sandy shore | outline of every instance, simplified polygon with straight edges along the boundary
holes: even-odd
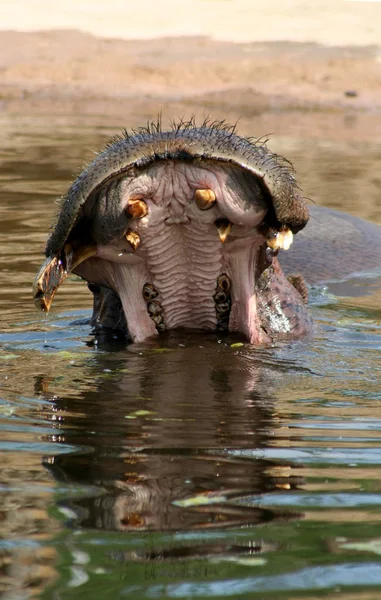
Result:
[[[137,2],[130,0],[109,0],[105,3],[98,0],[60,0],[54,3],[49,0],[15,0],[2,7],[0,30],[30,31],[64,29],[78,30],[102,37],[129,39],[145,39],[163,37],[194,36],[206,36],[216,40],[235,42],[291,41],[296,42],[313,42],[329,46],[366,45],[381,45],[381,5],[379,1],[341,0],[187,0],[141,0]]]
[[[381,136],[374,124],[381,114],[381,2],[270,0],[265,3],[246,0],[185,0],[180,3],[174,0],[142,0],[138,3],[110,0],[107,4],[88,0],[67,0],[54,5],[46,1],[17,0],[3,10],[0,28],[0,111],[15,114],[89,114],[126,119],[127,125],[151,118],[161,111],[166,115],[212,115],[217,118],[250,120],[259,116],[273,125],[267,131],[281,130],[285,133],[298,122],[301,132],[309,127],[311,112],[316,116],[317,129],[323,128],[328,135],[335,134],[338,114],[352,120],[351,135]]]

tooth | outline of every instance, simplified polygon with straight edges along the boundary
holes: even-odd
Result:
[[[152,300],[158,296],[158,292],[151,283],[146,283],[143,287],[143,298],[147,301],[148,301]]]
[[[214,223],[216,224],[220,239],[223,244],[226,240],[230,232],[232,227],[232,223],[226,219],[221,218],[223,219],[219,219]]]
[[[134,218],[141,218],[145,217],[148,213],[148,207],[145,201],[138,199],[129,199],[127,205],[126,210],[129,215]]]
[[[291,489],[291,485],[288,483],[278,483],[274,485],[276,488],[285,490],[289,490]]]
[[[68,274],[64,268],[61,260],[56,256],[52,257],[49,257],[45,260],[36,276],[33,286],[33,296],[36,306],[45,312],[49,312],[55,293]]]
[[[266,240],[267,246],[274,250],[278,250],[280,249],[287,250],[291,247],[293,240],[293,233],[289,228],[285,226],[281,226],[280,230],[270,229],[267,235]]]
[[[227,332],[229,328],[229,322],[231,307],[231,299],[230,292],[231,284],[230,280],[226,274],[222,273],[217,279],[217,286],[216,291],[213,297],[215,304],[217,320],[217,331],[223,332]]]
[[[281,248],[285,250],[288,250],[291,246],[293,242],[293,234],[292,232],[288,227],[282,235],[282,243]]]
[[[231,285],[230,280],[227,275],[223,273],[223,274],[220,275],[217,280],[217,288],[226,292],[229,292],[230,288]]]
[[[214,295],[213,297],[216,303],[219,303],[226,302],[227,296],[226,292],[222,290],[218,290]]]
[[[36,306],[45,312],[49,312],[55,293],[59,287],[73,269],[88,258],[96,254],[96,246],[92,245],[80,247],[75,250],[70,244],[66,244],[62,252],[63,260],[58,256],[48,257],[44,262],[36,276],[33,286],[33,296]]]
[[[160,303],[156,301],[151,301],[150,303],[149,301],[147,308],[148,312],[151,317],[162,313],[162,308]]]
[[[214,192],[210,189],[197,189],[194,194],[194,198],[199,209],[204,210],[208,210],[213,206],[216,201],[216,197]]]
[[[123,526],[128,527],[134,528],[143,527],[145,524],[145,519],[140,513],[136,512],[134,513],[126,513],[120,521]]]
[[[216,310],[219,315],[221,315],[229,313],[230,311],[231,306],[230,302],[226,302],[224,303],[216,303]]]
[[[163,316],[160,314],[156,314],[158,315],[151,315],[151,318],[157,326],[162,324],[164,320],[163,321]]]
[[[140,237],[138,233],[134,231],[130,230],[128,230],[125,237],[127,241],[135,252],[140,244]]]

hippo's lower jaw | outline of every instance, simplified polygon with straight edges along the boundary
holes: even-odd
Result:
[[[152,152],[154,134],[149,137],[151,156],[149,160],[131,162],[124,169],[112,163],[113,170],[104,174],[96,185],[89,185],[93,163],[74,183],[64,204],[56,229],[48,243],[46,260],[35,280],[34,298],[41,308],[48,310],[55,291],[68,272],[72,271],[88,281],[94,294],[94,324],[122,331],[135,343],[163,331],[181,327],[185,328],[240,332],[253,344],[267,342],[277,336],[298,337],[310,331],[311,323],[301,295],[282,273],[276,256],[280,248],[288,249],[292,241],[292,233],[285,219],[281,225],[278,214],[287,202],[277,204],[264,180],[273,175],[290,183],[290,173],[266,150],[255,148],[265,163],[270,161],[267,172],[253,174],[241,161],[189,153],[190,140],[179,149],[179,135],[165,138],[166,155],[156,150],[167,134],[162,134]],[[304,212],[303,200],[292,194],[290,207],[299,203]],[[229,143],[235,140],[244,144],[249,143],[229,133]],[[105,151],[106,160],[112,148],[117,154],[118,141]],[[175,137],[176,150],[168,147]],[[76,202],[78,206],[73,217],[72,205]],[[304,226],[298,223],[293,230]]]
[[[45,293],[50,286],[52,292],[56,284],[53,274],[61,267],[65,277],[68,269],[87,280],[94,295],[94,312],[92,321],[95,326],[123,332],[135,343],[163,331],[181,327],[185,328],[240,332],[254,345],[281,336],[294,337],[306,334],[310,327],[311,321],[300,294],[285,277],[276,258],[277,251],[268,246],[264,235],[258,228],[233,224],[226,221],[223,225],[217,207],[203,213],[201,221],[194,217],[177,219],[174,224],[155,214],[155,206],[147,201],[148,215],[140,220],[132,220],[131,228],[126,235],[106,245],[79,247],[74,253],[69,243],[60,259],[49,260],[41,274],[45,280]],[[69,265],[74,259],[74,263],[85,259],[73,268]],[[128,239],[134,232],[134,246]],[[150,222],[151,215],[155,215],[156,220]],[[229,228],[229,235],[222,242]]]
[[[157,333],[176,328],[205,329],[210,330],[240,332],[252,343],[266,342],[276,336],[304,335],[312,324],[299,294],[283,275],[273,251],[266,246],[261,235],[238,235],[244,228],[232,227],[230,237],[222,244],[213,224],[197,230],[197,223],[185,225],[163,225],[163,232],[158,234],[159,227],[149,230],[137,250],[133,251],[125,238],[113,244],[97,248],[96,256],[83,262],[74,271],[91,283],[90,288],[94,295],[94,312],[92,321],[95,326],[125,332],[134,343]]]

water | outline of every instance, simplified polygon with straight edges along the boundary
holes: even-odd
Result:
[[[101,119],[1,118],[0,327],[0,410],[1,496],[0,586],[6,599],[43,598],[155,599],[216,598],[319,598],[372,599],[381,595],[381,417],[381,309],[381,278],[370,277],[313,288],[310,304],[317,328],[314,340],[257,349],[212,335],[174,334],[165,339],[129,347],[96,345],[85,320],[90,314],[87,286],[73,278],[61,287],[48,320],[33,308],[30,285],[42,258],[42,250],[55,207],[54,199],[64,192],[73,175],[121,124],[100,126]],[[379,169],[381,146],[379,142],[338,143],[275,137],[271,147],[293,159],[306,194],[323,203],[381,222]]]

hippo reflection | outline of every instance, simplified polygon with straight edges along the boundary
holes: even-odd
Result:
[[[75,400],[48,394],[44,381],[36,382],[44,397],[51,401],[61,419],[53,422],[60,434],[52,436],[57,447],[57,454],[45,458],[45,465],[57,480],[86,489],[90,485],[89,494],[60,501],[63,506],[71,509],[74,527],[123,532],[199,530],[210,530],[299,518],[300,514],[287,508],[268,506],[262,498],[263,493],[286,494],[302,486],[301,467],[296,472],[288,460],[270,459],[255,455],[255,451],[273,445],[278,438],[284,442],[283,417],[276,412],[274,390],[277,380],[284,381],[282,369],[289,371],[292,367],[288,360],[284,365],[270,356],[260,357],[249,347],[235,353],[229,346],[218,345],[206,335],[189,334],[185,348],[178,348],[179,337],[173,335],[166,353],[147,348],[138,354],[132,352],[96,353],[87,376],[96,380],[96,375],[111,367],[113,374],[99,379],[93,388],[82,392]],[[197,553],[239,552],[240,548],[228,549],[218,545],[197,549]],[[74,453],[61,454],[58,447],[62,441],[84,449]],[[245,545],[241,552],[250,551]],[[182,550],[176,545],[176,554]]]
[[[294,338],[309,334],[312,324],[306,304],[308,294],[306,283],[344,275],[354,270],[379,266],[381,258],[381,228],[333,211],[316,208],[308,225],[309,213],[289,163],[271,152],[261,140],[242,139],[226,124],[205,122],[200,128],[193,121],[174,125],[170,131],[163,132],[159,125],[152,125],[116,139],[81,173],[69,190],[46,248],[46,260],[35,279],[34,296],[39,307],[48,312],[55,292],[70,271],[87,280],[94,297],[93,323],[96,328],[118,332],[134,343],[175,328],[184,328],[239,332],[253,344],[265,343],[277,338]],[[291,259],[279,262],[278,253],[291,247],[294,234],[301,238]]]

